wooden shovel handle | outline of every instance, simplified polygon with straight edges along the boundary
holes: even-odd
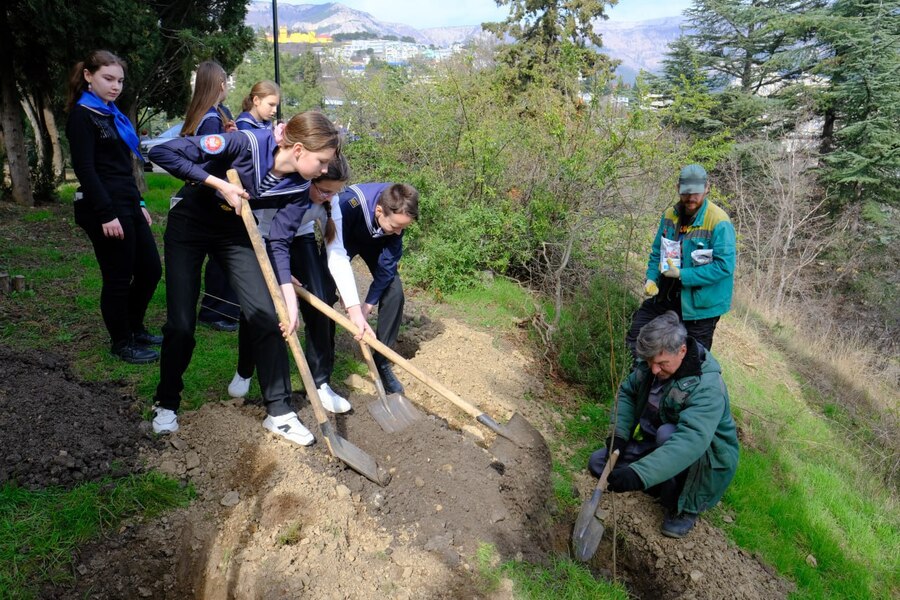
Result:
[[[616,449],[609,457],[599,479],[597,487],[602,491],[606,491],[608,477],[615,465],[620,455],[620,450]]]
[[[421,370],[370,334],[366,333],[362,340],[368,345],[421,381],[436,392],[476,419],[485,416],[483,412],[468,402],[464,400],[442,384]],[[335,310],[324,302],[301,287],[295,284],[294,288],[297,294],[305,301],[355,335],[358,335],[358,328],[345,316]]]
[[[268,289],[273,301],[279,321],[286,326],[290,325],[288,311],[258,228],[255,218],[247,200],[243,198],[241,212],[242,218]],[[313,377],[310,371],[295,331],[287,340],[301,375],[302,380],[317,420],[320,426],[324,426],[325,431],[329,429],[330,424],[319,399]],[[229,182],[237,186],[243,187],[237,173],[234,169],[228,169],[227,176]],[[325,435],[330,450],[334,453],[330,446],[329,436]]]
[[[381,379],[376,367],[373,356],[369,347],[363,340],[359,340],[359,345],[379,397],[382,401],[386,401],[386,393]]]

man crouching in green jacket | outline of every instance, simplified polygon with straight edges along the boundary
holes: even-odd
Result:
[[[608,442],[607,447],[593,453],[589,461],[589,469],[596,478],[600,476],[609,453],[620,449],[620,456],[608,479],[608,489],[613,492],[644,491],[659,498],[665,512],[661,533],[669,537],[682,538],[692,529],[699,513],[713,507],[721,498],[734,475],[738,460],[738,440],[720,367],[709,351],[688,336],[676,313],[669,311],[646,324],[638,334],[636,352],[640,360],[618,391],[618,410],[613,415],[616,424],[614,437]]]

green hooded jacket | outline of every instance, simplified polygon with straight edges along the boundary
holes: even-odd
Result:
[[[688,469],[686,481],[678,502],[678,512],[699,513],[713,507],[720,499],[733,478],[737,466],[739,450],[735,423],[731,414],[728,393],[721,375],[721,368],[713,356],[689,337],[688,351],[679,369],[666,383],[661,393],[659,416],[662,422],[677,425],[676,430],[670,439],[657,449],[630,465],[645,484],[645,489],[660,483]],[[631,438],[646,405],[653,376],[646,362],[641,361],[619,388],[616,435],[627,440]]]

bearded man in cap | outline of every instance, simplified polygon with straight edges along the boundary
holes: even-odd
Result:
[[[699,164],[690,164],[681,169],[677,187],[680,200],[662,215],[648,262],[644,291],[647,298],[634,314],[631,327],[626,336],[626,342],[633,355],[638,334],[643,326],[669,310],[675,311],[685,325],[688,335],[707,349],[711,349],[715,329],[720,317],[731,308],[736,254],[736,239],[734,227],[725,211],[707,199],[710,187],[706,171]]]

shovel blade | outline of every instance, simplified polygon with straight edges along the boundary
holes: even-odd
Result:
[[[398,432],[408,427],[416,421],[422,418],[422,413],[405,397],[397,393],[392,393],[383,398],[368,405],[369,412],[385,432],[390,433]]]
[[[384,469],[379,466],[373,457],[348,440],[338,435],[330,423],[320,424],[321,430],[331,451],[332,455],[342,461],[354,470],[379,485],[384,486],[390,481],[390,474]]]
[[[603,525],[596,514],[602,492],[599,488],[595,488],[590,499],[583,504],[573,530],[573,545],[575,556],[579,561],[586,562],[594,555],[605,530]]]
[[[518,413],[514,413],[507,423],[502,425],[498,423],[485,413],[481,413],[476,419],[480,423],[498,435],[509,440],[518,447],[528,449],[538,447],[545,443],[541,434],[530,422]]]

